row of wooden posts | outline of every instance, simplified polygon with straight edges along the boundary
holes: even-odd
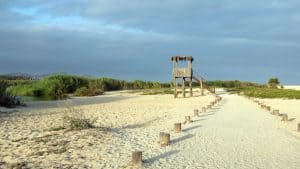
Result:
[[[222,100],[223,99],[219,96],[216,96],[216,99],[208,105],[203,107],[201,112],[197,109],[194,110],[194,115],[195,117],[199,117],[200,115],[198,114],[203,113],[204,113],[213,108],[216,104]],[[161,147],[168,146],[171,144],[170,133],[164,132],[160,132],[159,135],[159,139],[158,143],[159,143]],[[133,151],[132,154],[132,164],[136,166],[141,166],[143,161],[142,158],[142,151]],[[193,119],[192,121],[191,116],[185,116],[185,121],[182,123],[175,123],[174,126],[173,130],[175,133],[179,133],[182,132],[182,124],[188,124],[193,122]]]
[[[271,106],[269,106],[260,101],[255,99],[251,97],[246,97],[251,100],[255,103],[256,103],[263,109],[271,113],[272,115],[279,116],[282,118],[281,121],[287,122],[289,121],[288,114],[282,113],[280,113],[280,111],[276,109],[273,109],[272,111]],[[298,123],[297,127],[297,131],[300,132],[300,123]]]

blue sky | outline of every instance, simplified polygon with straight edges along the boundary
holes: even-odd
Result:
[[[210,80],[220,79],[225,80],[237,79],[265,83],[269,77],[278,77],[285,84],[300,84],[300,74],[298,70],[300,61],[300,33],[299,29],[300,21],[300,1],[292,0],[255,0],[249,1],[227,0],[220,1],[202,0],[163,0],[159,1],[135,0],[126,1],[116,0],[63,0],[57,1],[35,0],[0,0],[0,73],[23,72],[34,74],[44,74],[58,72],[83,75],[102,76],[131,80],[135,79],[169,81],[171,77],[171,65],[170,56],[175,55],[191,55],[195,58],[194,69],[196,73]]]

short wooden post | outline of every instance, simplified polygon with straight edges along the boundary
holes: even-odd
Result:
[[[272,115],[279,115],[279,110],[273,110]]]
[[[181,128],[181,123],[175,123],[174,126],[174,132],[179,133],[180,133],[182,129]]]
[[[194,111],[194,116],[199,116],[199,111],[200,110],[196,109]]]
[[[169,133],[161,132],[160,131],[159,140],[159,144],[162,146],[166,146],[170,145],[170,134]]]
[[[142,164],[142,151],[133,151],[132,154],[132,164],[135,165],[141,166]]]
[[[191,123],[192,121],[190,116],[185,116],[185,124]]]
[[[300,123],[298,123],[298,127],[297,131],[300,132]]]
[[[288,115],[286,114],[282,114],[282,121],[288,121]]]
[[[266,106],[266,109],[269,111],[271,111],[271,107],[270,106]]]

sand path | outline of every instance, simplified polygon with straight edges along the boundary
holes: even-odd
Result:
[[[185,131],[172,143],[172,145],[164,149],[164,152],[157,157],[150,158],[145,160],[145,168],[237,168],[241,169],[246,168],[278,168],[295,169],[300,167],[300,138],[292,135],[284,129],[278,127],[278,122],[273,119],[274,117],[260,108],[255,104],[245,98],[235,95],[224,94],[222,102],[215,108],[211,111],[203,114],[193,123],[183,126]],[[178,137],[178,134],[173,133],[172,135]]]

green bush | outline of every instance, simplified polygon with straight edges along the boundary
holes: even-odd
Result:
[[[100,89],[91,89],[86,87],[82,87],[82,88],[77,89],[74,94],[76,96],[93,96],[102,95],[104,92]]]
[[[0,80],[0,106],[3,106],[11,108],[16,106],[18,105],[22,105],[21,100],[7,92],[6,90],[8,86],[8,83],[2,80]]]
[[[54,81],[58,82],[60,86],[61,86],[64,93],[74,93],[77,89],[88,85],[90,80],[87,78],[78,76],[70,75],[56,74],[58,75],[53,75],[45,78],[44,80]]]
[[[237,88],[233,89],[235,92],[242,93],[247,96],[259,98],[279,98],[296,99],[300,99],[300,91],[296,90],[286,89],[273,88],[263,87],[245,87],[243,88]]]
[[[218,81],[206,81],[205,83],[209,86],[224,88],[232,88],[249,87],[264,87],[265,85],[258,84],[256,83],[248,82],[244,82],[236,80],[232,80],[226,81],[216,80]]]
[[[17,96],[32,96],[41,98],[46,99],[61,99],[65,98],[67,93],[73,93],[77,96],[90,96],[101,95],[105,91],[121,90],[134,89],[150,89],[155,88],[157,89],[170,87],[170,84],[166,83],[164,84],[157,82],[153,82],[137,80],[130,82],[109,78],[99,78],[95,79],[77,76],[69,75],[58,74],[56,75],[52,75],[40,80],[36,80],[19,82],[11,82],[12,85],[8,88],[9,92]]]
[[[280,83],[278,78],[274,77],[276,78],[270,78],[268,81],[268,86],[272,88],[277,88],[277,87]]]

